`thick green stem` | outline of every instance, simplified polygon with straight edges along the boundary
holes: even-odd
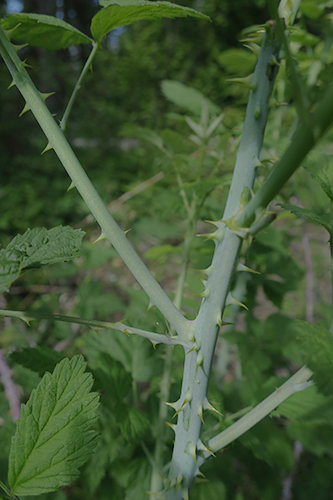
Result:
[[[172,487],[167,494],[168,500],[183,498],[191,486],[197,470],[195,462],[198,448],[204,409],[209,407],[206,395],[214,351],[218,332],[222,323],[222,312],[226,303],[236,262],[242,242],[241,238],[226,227],[222,242],[223,223],[216,235],[216,247],[202,303],[197,317],[194,323],[194,335],[198,351],[186,352],[182,389],[180,398],[174,407],[183,409],[178,416],[173,456],[170,471],[170,482],[174,485],[177,477],[182,478],[182,484],[179,488]],[[244,189],[250,190],[253,186],[256,164],[260,154],[268,111],[268,103],[277,71],[277,66],[272,65],[272,61],[278,59],[279,47],[275,40],[273,31],[267,26],[267,33],[264,37],[253,79],[253,89],[250,94],[243,131],[232,182],[224,215],[224,221],[233,215],[239,210]]]
[[[269,176],[245,208],[240,214],[237,219],[237,224],[239,227],[248,226],[253,222],[257,213],[266,208],[269,204],[279,192],[300,165],[304,158],[324,134],[333,121],[333,85],[331,85],[327,91],[324,97],[317,106],[307,123],[301,123],[290,145],[282,157],[274,166]]]
[[[246,432],[268,415],[284,401],[296,392],[297,392],[305,389],[314,384],[311,382],[307,382],[312,375],[312,371],[304,365],[298,372],[297,372],[272,394],[250,411],[239,420],[216,436],[210,439],[207,446],[214,451],[218,451],[222,449]],[[209,455],[211,454],[207,452],[203,452],[202,456],[198,460],[198,469]]]
[[[113,245],[127,266],[150,298],[151,302],[156,305],[182,339],[186,338],[191,323],[186,320],[154,278],[127,239],[125,235],[111,215],[87,176],[63,134],[45,104],[41,95],[35,87],[24,67],[24,63],[18,57],[15,50],[6,37],[2,29],[0,27],[0,52],[12,76],[15,83],[48,139],[50,145],[55,151],[58,157],[95,218],[101,227],[102,233]]]
[[[99,45],[97,42],[93,42],[93,47],[91,52],[85,64],[77,82],[71,96],[66,108],[62,119],[60,122],[60,126],[61,130],[65,131],[67,124],[68,119],[78,92],[81,86],[82,81],[91,66],[92,62],[99,47]]]

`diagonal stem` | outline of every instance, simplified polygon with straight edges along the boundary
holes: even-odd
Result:
[[[63,133],[59,128],[25,69],[24,64],[19,58],[13,46],[7,39],[1,27],[0,29],[0,53],[13,77],[15,83],[45,134],[48,140],[85,202],[102,229],[102,233],[113,245],[127,266],[149,297],[152,303],[156,305],[178,334],[184,341],[187,337],[188,331],[191,325],[176,307],[155,279],[127,239],[125,235],[111,215],[85,172],[66,139]]]

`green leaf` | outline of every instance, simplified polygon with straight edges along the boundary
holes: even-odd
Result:
[[[128,136],[135,137],[141,140],[147,141],[155,146],[160,149],[163,149],[163,141],[161,137],[154,131],[144,127],[134,126],[126,126],[121,133],[122,136]]]
[[[314,373],[313,378],[317,385],[319,391],[326,395],[331,395],[333,392],[333,336],[331,332],[317,325],[304,321],[296,320],[292,322],[292,327],[296,332],[298,341],[300,345],[300,349],[304,356],[304,361]]]
[[[281,415],[290,419],[300,421],[300,420],[317,424],[330,424],[333,420],[333,410],[332,397],[327,397],[320,393],[315,385],[313,385],[305,390],[297,392],[281,404],[272,414],[273,416],[277,415]]]
[[[11,284],[20,274],[23,269],[28,268],[40,267],[42,265],[50,264],[72,260],[76,257],[81,246],[81,242],[85,233],[80,230],[75,230],[68,226],[66,227],[59,226],[49,230],[42,228],[29,229],[22,235],[18,234],[8,245],[5,249],[0,250],[0,292],[7,291]]]
[[[152,248],[145,252],[144,257],[146,258],[153,259],[157,259],[161,257],[162,256],[173,253],[179,253],[182,249],[178,246],[173,246],[169,244],[164,244],[166,245],[162,245],[156,246]]]
[[[279,204],[280,206],[286,210],[288,210],[298,217],[302,217],[303,216],[315,223],[318,223],[326,229],[330,234],[333,233],[333,224],[332,224],[327,221],[322,217],[314,212],[310,210],[301,208],[297,206],[288,204]]]
[[[45,346],[38,346],[33,348],[25,348],[21,351],[15,351],[10,354],[10,359],[19,364],[29,369],[38,373],[42,377],[46,371],[53,371],[57,363],[61,361],[64,357],[64,355]]]
[[[168,2],[152,2],[144,0],[104,0],[99,3],[105,8],[98,12],[92,19],[91,30],[93,37],[99,43],[105,35],[112,30],[118,27],[128,25],[140,20],[158,20],[164,17],[168,18],[185,17],[190,16],[199,18],[209,20],[209,17],[196,11],[193,9],[181,6]]]
[[[203,103],[206,103],[210,112],[217,115],[221,113],[221,109],[203,94],[199,91],[180,82],[172,80],[163,80],[161,84],[161,90],[165,97],[173,103],[194,114],[200,116],[202,111]]]
[[[41,381],[31,395],[26,405],[22,405],[20,414],[10,450],[8,480],[14,495],[36,495],[57,490],[61,487],[69,484],[79,476],[78,467],[85,463],[92,453],[97,443],[97,433],[90,429],[97,418],[96,412],[99,402],[99,394],[90,392],[93,382],[91,373],[84,373],[86,365],[81,355],[77,355],[70,360],[66,358],[59,363],[52,374],[46,373]]]
[[[317,181],[325,193],[332,202],[333,200],[333,193],[329,183],[329,181],[325,173],[321,170],[313,166],[313,167],[304,166],[305,170],[306,170],[310,173],[311,177]]]
[[[225,70],[228,74],[246,76],[253,72],[257,59],[255,55],[247,50],[239,48],[233,48],[228,50],[221,52],[218,57],[219,62],[222,64]]]
[[[10,35],[11,39],[22,41],[36,47],[44,47],[50,50],[64,49],[72,45],[93,43],[93,40],[69,24],[55,17],[38,14],[13,14],[1,20],[2,27],[6,30],[16,29]]]
[[[121,434],[129,441],[135,441],[139,442],[148,431],[150,427],[150,423],[148,419],[144,413],[136,408],[130,406],[128,405],[122,404],[117,406],[115,410],[116,419],[121,431]]]

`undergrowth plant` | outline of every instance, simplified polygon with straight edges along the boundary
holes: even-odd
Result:
[[[306,30],[294,23],[301,3],[297,1],[270,2],[271,18],[266,24],[248,29],[243,41],[257,58],[253,75],[233,79],[232,85],[246,84],[250,92],[241,134],[229,110],[222,110],[201,93],[175,81],[163,81],[161,90],[170,101],[186,110],[187,115],[174,113],[167,118],[174,124],[160,133],[130,124],[122,133],[148,142],[159,149],[159,165],[171,173],[170,196],[175,193],[184,219],[178,245],[164,243],[148,250],[144,257],[151,260],[155,274],[164,258],[176,258],[180,270],[173,298],[160,286],[130,242],[130,235],[119,227],[87,176],[66,138],[66,129],[72,106],[105,36],[113,29],[142,20],[192,16],[204,20],[208,17],[191,9],[166,2],[127,0],[100,0],[101,9],[91,20],[92,39],[58,18],[34,14],[14,14],[0,21],[0,53],[13,79],[10,87],[16,86],[26,102],[21,114],[31,110],[47,139],[46,151],[53,149],[71,179],[70,189],[77,189],[102,230],[94,245],[108,239],[149,298],[149,305],[136,288],[126,291],[141,300],[141,312],[124,308],[125,319],[114,323],[81,317],[31,311],[0,310],[1,315],[29,322],[39,320],[73,323],[88,327],[82,350],[88,362],[88,370],[81,354],[69,358],[42,345],[12,352],[9,360],[37,372],[42,378],[21,410],[10,446],[7,485],[5,477],[0,484],[6,498],[45,495],[63,488],[59,495],[86,498],[158,498],[162,499],[213,498],[280,498],[282,479],[275,489],[272,470],[277,465],[290,474],[294,466],[293,441],[298,440],[320,456],[329,452],[324,444],[313,445],[317,432],[333,432],[328,423],[332,407],[333,353],[331,320],[329,329],[277,313],[262,320],[255,317],[256,294],[260,287],[278,308],[286,292],[295,289],[303,274],[286,249],[286,234],[271,226],[279,209],[269,207],[330,126],[333,119],[333,86],[318,94],[312,87],[320,71],[308,55],[306,68],[297,60],[299,47],[315,47],[322,71],[330,53],[330,45],[313,40]],[[60,122],[52,116],[45,103],[49,95],[38,92],[27,71],[28,64],[20,59],[15,41],[52,50],[88,43],[93,47]],[[34,228],[16,236],[0,254],[0,291],[6,292],[24,270],[75,259],[79,254],[84,231],[62,226],[50,229]],[[239,438],[245,449],[267,465],[256,489],[247,489],[226,458],[234,441],[237,460],[242,461],[242,452],[236,445]],[[278,108],[277,97],[294,101],[297,112],[289,137],[280,137],[279,129],[289,110],[279,107],[265,133],[270,108]],[[282,208],[324,226],[333,249],[331,211],[329,216],[281,201]],[[329,176],[315,164],[306,168],[332,204],[333,196]],[[246,335],[235,325],[239,311],[248,307]],[[196,238],[204,226],[202,221],[217,213],[213,231]],[[268,415],[277,420],[287,416],[291,423],[286,434],[271,418],[254,427]],[[63,489],[79,477],[78,468],[85,464],[81,489]],[[208,266],[199,272],[203,287],[191,271],[191,259]],[[227,365],[233,363],[236,374],[231,386],[226,381]],[[211,482],[194,485],[206,472]],[[199,308],[185,289],[201,298]],[[107,298],[106,311],[116,310]],[[223,196],[227,188],[229,192],[223,209]],[[306,85],[302,71],[311,77]],[[209,400],[209,391],[220,405]],[[247,474],[257,475],[248,465]],[[157,350],[151,353],[148,340]],[[231,63],[226,53],[223,64]]]

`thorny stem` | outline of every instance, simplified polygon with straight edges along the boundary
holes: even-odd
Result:
[[[4,310],[0,310],[0,316],[16,317],[29,324],[30,321],[36,319],[47,319],[84,325],[96,331],[101,330],[114,330],[123,332],[127,335],[131,335],[133,334],[150,340],[154,344],[158,344],[160,343],[172,346],[177,345],[187,345],[177,337],[170,337],[165,335],[139,329],[128,326],[120,322],[112,323],[95,320],[87,320],[80,318],[64,315],[52,314],[54,315],[48,315],[40,313],[19,311]]]
[[[187,320],[175,306],[168,296],[157,282],[127,239],[124,233],[110,214],[68,143],[63,133],[60,129],[46,106],[42,97],[34,85],[12,45],[7,39],[2,29],[0,27],[0,52],[11,74],[16,85],[36,118],[52,147],[72,180],[72,182],[79,192],[97,221],[101,227],[103,237],[109,239],[125,263],[149,297],[152,303],[156,305],[178,334],[182,340],[186,340],[191,323]]]
[[[69,101],[66,108],[62,119],[60,122],[60,127],[63,132],[65,131],[67,125],[68,119],[78,92],[81,87],[81,83],[86,74],[91,66],[92,62],[99,47],[98,43],[94,41],[92,50],[85,64],[77,82],[75,86]]]

